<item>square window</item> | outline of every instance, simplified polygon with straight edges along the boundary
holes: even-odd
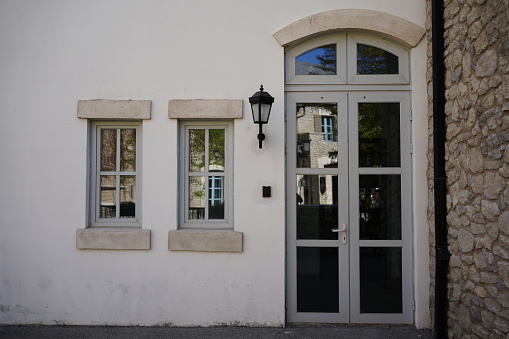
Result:
[[[181,170],[180,185],[181,198],[180,219],[180,228],[186,228],[224,229],[233,227],[232,197],[232,124],[228,122],[189,122],[181,121],[181,146],[180,166]]]
[[[132,226],[137,227],[141,226],[140,209],[140,170],[141,148],[141,123],[134,123],[92,122],[91,134],[90,185],[89,195],[90,203],[89,226],[96,227],[127,227]]]

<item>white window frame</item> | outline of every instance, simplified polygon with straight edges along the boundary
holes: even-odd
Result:
[[[179,222],[179,228],[184,229],[233,229],[233,121],[192,121],[180,120],[180,134],[179,141],[180,145],[179,166],[179,191],[180,195]],[[216,176],[224,176],[223,183],[224,209],[224,219],[189,219],[189,130],[192,129],[203,129],[207,130],[216,129],[225,129],[225,147],[224,152],[225,168],[224,172],[212,172],[205,170],[202,175],[207,176],[205,192],[207,193],[206,204],[208,204],[210,197],[209,179]],[[208,152],[206,151],[206,157],[208,157]]]
[[[90,174],[89,197],[89,227],[98,228],[103,227],[124,228],[128,227],[137,228],[141,228],[141,181],[142,133],[141,122],[125,122],[103,121],[93,121],[91,124],[90,149]],[[136,177],[135,190],[135,218],[100,218],[100,199],[101,189],[100,184],[101,168],[101,148],[101,129],[136,129],[136,171],[122,172],[118,170],[111,172],[111,175],[133,175]],[[120,145],[117,139],[117,166],[119,166],[119,149]],[[118,187],[117,190],[117,199],[119,199],[120,192]],[[119,132],[116,137],[120,138]],[[117,179],[117,187],[119,183]]]

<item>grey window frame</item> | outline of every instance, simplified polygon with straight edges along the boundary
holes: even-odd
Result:
[[[114,121],[92,121],[90,131],[90,173],[89,200],[88,227],[97,228],[141,228],[142,225],[141,220],[141,198],[142,148],[142,123],[135,121],[124,122]],[[136,177],[135,190],[135,218],[99,218],[100,208],[100,202],[101,186],[100,188],[101,164],[101,129],[136,129],[136,167],[135,171],[129,171],[127,175],[133,175]],[[119,144],[117,141],[117,163],[118,161]],[[116,175],[122,171],[112,171],[112,175]],[[121,137],[117,133],[117,138]]]
[[[233,121],[229,120],[200,121],[180,120],[179,141],[180,146],[179,163],[179,229],[224,230],[233,229]],[[225,168],[224,172],[202,172],[209,177],[205,181],[207,186],[205,190],[207,195],[206,202],[208,203],[210,191],[209,186],[209,179],[218,176],[223,176],[224,219],[189,219],[189,179],[190,175],[189,168],[189,129],[225,129],[225,147],[224,152]]]

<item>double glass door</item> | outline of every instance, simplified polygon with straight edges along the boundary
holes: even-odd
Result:
[[[412,296],[412,270],[411,179],[410,175],[411,151],[409,94],[405,92],[288,92],[287,97],[287,214],[288,302],[287,317],[289,322],[354,323],[413,323]]]

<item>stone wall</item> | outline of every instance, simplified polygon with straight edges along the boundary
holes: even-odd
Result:
[[[452,255],[449,270],[449,287],[448,333],[450,338],[505,338],[509,331],[509,57],[509,0],[446,0],[444,13],[445,27],[446,105],[446,164],[448,193],[447,197],[449,249]],[[428,177],[430,190],[429,219],[431,234],[434,238],[433,173],[431,82],[431,60],[428,65],[429,97],[429,164]],[[434,239],[430,242],[432,282],[434,279]],[[428,40],[431,45],[431,6],[428,0]],[[428,54],[431,59],[431,49],[429,45]]]

